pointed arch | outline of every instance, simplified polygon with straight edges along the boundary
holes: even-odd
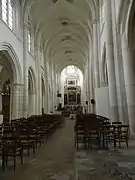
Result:
[[[7,58],[8,62],[2,61],[1,62],[4,67],[5,65],[5,64],[9,66],[10,67],[11,67],[13,75],[13,83],[22,84],[23,80],[22,75],[22,71],[21,66],[19,60],[19,59],[16,54],[14,48],[9,44],[5,42],[1,43],[0,44],[0,52]]]
[[[118,14],[118,30],[121,35],[123,35],[125,32],[126,38],[129,42],[130,38],[130,34],[129,34],[132,23],[132,19],[134,11],[135,5],[135,1],[133,0],[123,0],[125,1],[121,1],[121,3]]]

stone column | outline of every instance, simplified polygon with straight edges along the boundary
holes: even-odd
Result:
[[[0,0],[0,18],[2,18],[2,0]]]
[[[90,73],[91,71],[90,76],[90,97],[91,97],[90,101],[91,111],[92,113],[96,113],[95,105],[91,104],[91,99],[95,99],[94,86],[94,74],[93,70],[92,61],[90,67],[91,70]]]
[[[107,61],[108,77],[109,96],[110,102],[110,117],[111,121],[118,121],[119,117],[118,116],[118,111],[117,98],[116,83],[115,74],[114,57],[113,41],[112,26],[112,17],[111,4],[111,0],[104,0],[105,18],[105,26],[106,44],[106,57]]]
[[[45,91],[45,113],[49,112],[48,111],[48,104],[47,95],[48,97],[47,92],[47,88]]]
[[[3,123],[3,119],[2,110],[3,110],[2,107],[3,109],[2,104],[2,87],[0,87],[0,123]]]
[[[76,106],[77,104],[77,96],[78,92],[76,92]]]
[[[128,113],[129,122],[130,126],[131,134],[134,135],[135,135],[135,64],[134,60],[135,54],[135,50],[132,49],[132,47],[129,47],[128,42],[125,35],[123,35],[122,40],[122,48],[123,64],[124,74],[125,86],[127,99]]]
[[[93,25],[93,54],[94,68],[94,73],[95,81],[94,79],[95,83],[95,88],[98,88],[100,85],[100,81],[99,66],[99,37],[98,32],[99,28],[99,24],[97,20],[94,20]]]
[[[36,109],[36,92],[37,92],[35,88],[32,95],[33,101],[33,115],[36,115],[37,114]]]
[[[48,113],[50,113],[51,109],[51,98],[50,85],[48,80]]]
[[[23,42],[23,46],[24,44],[23,49],[24,56],[23,61],[23,65],[24,81],[24,91],[23,102],[24,104],[23,109],[23,113],[24,117],[27,117],[28,115],[28,57],[27,59],[28,55],[28,41],[27,43],[28,35],[28,26],[25,22],[24,27]]]
[[[2,86],[0,89],[0,112],[2,112]]]
[[[53,61],[51,65],[52,77],[52,89],[51,87],[52,91],[52,110],[54,114],[55,110],[55,94],[56,90],[55,87],[56,89],[55,80],[55,72],[54,74],[55,68]]]
[[[39,97],[38,102],[39,100],[38,114],[42,114],[42,85],[41,76],[40,65],[39,68],[39,72],[38,70],[39,74],[38,77],[39,75],[38,82],[38,86],[39,96],[38,99]]]
[[[11,106],[10,106],[11,108],[10,113],[11,111],[11,115],[10,119],[13,119],[11,120],[16,119],[22,117],[22,113],[23,101],[23,97],[22,99],[23,95],[23,91],[21,89],[24,87],[22,86],[24,85],[20,84],[13,83],[11,86]]]
[[[35,90],[31,90],[28,94],[29,94],[29,103],[28,110],[29,116],[32,115],[36,115],[36,106],[35,108],[36,104],[35,100],[36,96],[36,91]]]
[[[91,70],[90,63],[90,58],[88,61],[88,71],[87,75],[88,81],[88,113],[91,113],[92,112],[90,100],[91,100],[91,94],[92,96],[91,91],[91,72],[90,68]]]
[[[36,60],[36,75],[37,73],[36,78],[36,83],[37,81],[36,86],[36,111],[37,115],[43,114],[42,113],[42,83],[41,79],[42,81],[41,73],[41,69],[40,54],[40,50],[38,42],[37,45],[35,42],[35,50],[36,54],[35,52]]]
[[[48,80],[46,76],[45,78],[46,87],[45,92],[45,96],[46,100],[45,98],[46,104],[45,102],[46,106],[45,104],[46,108],[46,113],[50,112],[49,111],[49,107],[48,96],[49,98],[48,93]]]
[[[68,93],[66,91],[67,99],[67,105],[69,102]]]

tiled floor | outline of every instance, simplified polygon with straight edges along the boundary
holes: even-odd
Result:
[[[135,141],[129,143],[129,149],[126,149],[124,144],[122,149],[116,149],[112,148],[108,150],[93,148],[86,150],[81,149],[75,150],[74,143],[74,120],[66,120],[64,126],[56,131],[51,140],[46,144],[40,148],[36,153],[36,155],[31,155],[29,158],[25,157],[24,161],[24,165],[20,165],[19,162],[15,173],[14,173],[12,168],[8,169],[4,174],[0,175],[0,180],[101,180],[135,180]]]

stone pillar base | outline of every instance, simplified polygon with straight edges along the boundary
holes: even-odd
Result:
[[[133,140],[134,142],[135,138],[135,132],[134,134],[132,134],[129,136],[129,140]]]
[[[131,136],[134,136],[135,134],[135,105],[128,105],[128,114],[129,120],[130,132]]]
[[[117,106],[111,106],[110,109],[110,118],[111,122],[118,122],[119,121],[118,108]]]
[[[3,122],[3,115],[0,115],[0,124],[4,123]]]

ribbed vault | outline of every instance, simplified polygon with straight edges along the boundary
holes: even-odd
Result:
[[[44,54],[45,59],[50,62],[54,62],[56,67],[59,72],[65,67],[69,65],[74,65],[78,67],[83,71],[86,63],[92,50],[91,48],[92,38],[92,22],[98,18],[98,0],[37,0],[39,1],[33,0],[28,0],[22,2],[24,10],[24,21],[27,21],[29,14],[32,18],[33,28],[34,26],[36,38],[43,44]]]

